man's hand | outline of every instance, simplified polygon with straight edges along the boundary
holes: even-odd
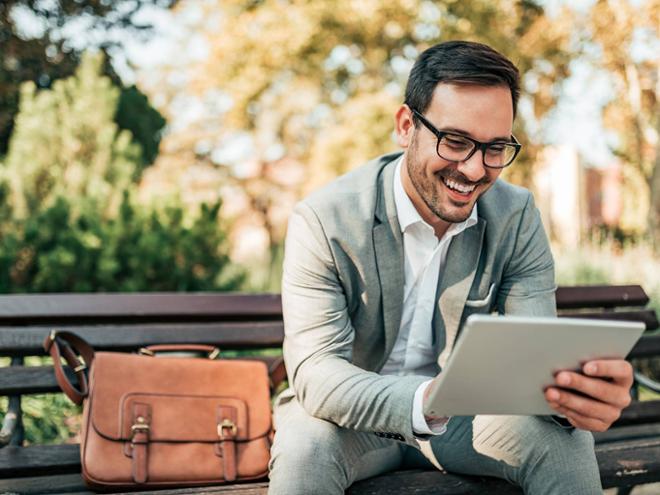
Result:
[[[619,418],[622,410],[630,404],[631,400],[629,390],[633,382],[633,372],[632,367],[628,361],[617,359],[609,360],[596,360],[588,362],[582,367],[583,374],[567,371],[561,371],[555,377],[555,383],[557,387],[552,386],[546,389],[545,397],[552,409],[565,416],[571,424],[577,428],[593,431],[605,431]]]

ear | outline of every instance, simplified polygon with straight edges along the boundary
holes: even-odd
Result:
[[[414,125],[412,113],[410,109],[407,105],[403,104],[398,110],[395,115],[395,124],[397,144],[403,148],[408,148],[412,140],[414,129]]]

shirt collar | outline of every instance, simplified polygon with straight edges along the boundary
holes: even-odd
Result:
[[[403,187],[401,176],[401,171],[403,156],[401,156],[397,162],[394,177],[394,198],[398,219],[402,234],[410,226],[419,222],[432,229],[430,225],[426,223],[416,209]],[[455,223],[450,226],[445,235],[457,235],[478,222],[477,204],[475,203],[470,215],[465,221],[459,223]]]

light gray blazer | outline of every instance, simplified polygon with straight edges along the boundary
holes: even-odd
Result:
[[[280,403],[297,399],[309,414],[347,428],[375,432],[397,432],[407,443],[415,443],[412,428],[412,403],[415,390],[428,377],[416,376],[382,376],[378,374],[392,350],[399,328],[403,303],[404,267],[402,236],[397,217],[392,186],[396,160],[400,153],[383,156],[341,177],[298,204],[290,219],[286,241],[282,293],[285,332],[284,355],[291,387],[279,397]],[[439,368],[444,365],[464,321],[470,314],[493,312],[546,316],[555,314],[555,288],[553,260],[539,214],[528,190],[498,180],[478,201],[478,223],[452,239],[438,284],[433,328]]]

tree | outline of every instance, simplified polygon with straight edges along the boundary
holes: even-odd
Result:
[[[599,0],[592,8],[589,18],[590,34],[600,49],[593,62],[607,70],[613,79],[614,96],[604,110],[604,124],[617,132],[620,141],[614,150],[629,167],[626,180],[631,183],[635,198],[640,199],[648,206],[648,232],[656,251],[660,253],[660,59],[657,54],[660,43],[660,0],[646,0],[634,4],[621,0]]]
[[[114,120],[121,92],[102,72],[103,56],[98,54],[84,56],[75,74],[67,79],[56,81],[51,89],[37,90],[30,81],[21,88],[22,98],[5,165],[0,178],[0,292],[125,291],[168,290],[211,290],[236,289],[244,277],[230,265],[225,228],[219,219],[220,201],[189,212],[174,198],[157,206],[137,201],[136,170],[141,164],[141,150],[128,131],[119,129]]]
[[[566,77],[571,54],[569,13],[564,12],[556,19],[548,18],[539,4],[529,0],[491,2],[482,0],[435,2],[416,0],[380,0],[319,2],[310,0],[279,2],[226,0],[203,3],[205,11],[197,24],[189,26],[190,32],[205,38],[209,51],[205,60],[188,60],[165,67],[157,85],[145,86],[146,92],[179,101],[162,88],[169,72],[185,71],[191,75],[182,90],[201,99],[230,100],[230,110],[210,112],[206,119],[167,135],[162,160],[192,166],[206,164],[219,170],[225,182],[235,182],[247,196],[252,211],[259,211],[273,247],[281,243],[285,224],[273,217],[291,186],[268,179],[269,171],[291,162],[305,165],[305,179],[295,192],[297,196],[372,157],[392,149],[393,112],[401,102],[405,81],[414,59],[425,48],[439,41],[459,38],[486,42],[509,56],[519,66],[523,75],[523,104],[533,112],[521,112],[515,131],[527,151],[507,173],[520,183],[527,179],[537,146],[525,131],[525,119],[541,117],[554,103],[556,83]],[[228,141],[248,134],[250,153],[235,161],[218,152]],[[203,8],[193,3],[180,3],[179,11]],[[246,176],[246,167],[258,170]]]
[[[0,155],[6,153],[20,97],[19,89],[22,83],[32,81],[38,88],[49,88],[53,81],[70,76],[78,66],[81,48],[67,37],[64,28],[76,23],[85,25],[84,33],[89,39],[87,46],[95,46],[104,51],[116,53],[123,50],[122,42],[128,34],[146,39],[152,33],[152,25],[138,20],[136,14],[149,5],[168,9],[178,0],[60,0],[49,2],[34,0],[3,0],[0,4],[0,52],[2,56],[0,67]],[[110,65],[106,65],[105,72],[118,82],[118,77]],[[28,19],[32,29],[26,29],[25,22],[21,23],[19,19]],[[160,130],[162,126],[153,130],[147,141]],[[136,139],[142,138],[142,134],[136,134]],[[81,36],[80,31],[71,36]],[[147,157],[144,162],[151,163]]]
[[[124,129],[130,131],[136,142],[140,144],[142,149],[140,165],[136,171],[135,180],[139,178],[144,167],[153,163],[158,154],[161,137],[161,131],[164,127],[166,122],[163,116],[151,106],[147,97],[135,85],[121,89],[115,120],[120,129]]]
[[[175,10],[182,18],[199,20],[187,26],[188,32],[206,40],[209,55],[202,60],[180,58],[163,68],[157,83],[144,86],[149,95],[167,99],[174,105],[160,109],[173,117],[181,112],[181,92],[212,109],[194,123],[168,133],[157,167],[176,162],[178,169],[168,168],[166,174],[182,174],[184,167],[206,167],[218,170],[218,183],[233,184],[246,196],[248,208],[260,216],[274,254],[282,242],[287,214],[281,214],[282,205],[289,205],[308,190],[378,154],[394,149],[392,138],[393,112],[402,100],[404,84],[413,61],[422,50],[439,41],[460,38],[486,42],[511,57],[523,72],[523,105],[533,111],[522,111],[515,131],[527,151],[508,175],[518,182],[526,181],[538,146],[537,137],[526,135],[525,119],[542,117],[554,102],[556,85],[567,75],[571,54],[569,13],[563,12],[558,19],[550,19],[537,2],[507,0],[430,2],[418,0],[320,2],[308,0],[276,2],[225,0],[200,4],[181,2]],[[277,171],[295,164],[304,171],[297,183],[285,182]],[[243,139],[250,151],[236,158],[222,150]],[[185,73],[187,83],[177,86],[178,94],[167,84],[169,74]],[[202,15],[185,15],[188,10],[205,9]]]
[[[537,118],[542,116],[554,102],[554,83],[566,75],[571,54],[569,47],[569,29],[561,21],[549,19],[537,3],[530,1],[487,2],[483,1],[433,3],[402,0],[385,3],[373,0],[357,4],[353,2],[326,3],[298,1],[287,4],[271,3],[222,2],[224,14],[220,28],[212,24],[206,32],[213,51],[196,80],[200,88],[220,87],[231,95],[234,104],[228,116],[228,124],[256,133],[266,133],[271,140],[283,144],[287,153],[310,161],[318,172],[330,170],[333,176],[391,146],[391,113],[402,98],[403,87],[413,61],[422,50],[439,41],[460,38],[485,42],[506,54],[515,61],[524,77],[524,93],[531,101]],[[324,143],[338,134],[330,152]],[[373,145],[366,145],[363,139],[370,139]]]
[[[133,142],[129,132],[120,130],[114,120],[120,94],[109,78],[100,76],[104,58],[99,54],[84,57],[74,76],[56,81],[51,90],[38,91],[31,81],[22,86],[20,109],[6,159],[6,166],[3,171],[9,185],[10,203],[14,205],[14,215],[23,219],[45,207],[52,205],[57,197],[66,196],[92,199],[107,209],[107,215],[116,212],[123,192],[131,182],[141,153],[139,145]]]

